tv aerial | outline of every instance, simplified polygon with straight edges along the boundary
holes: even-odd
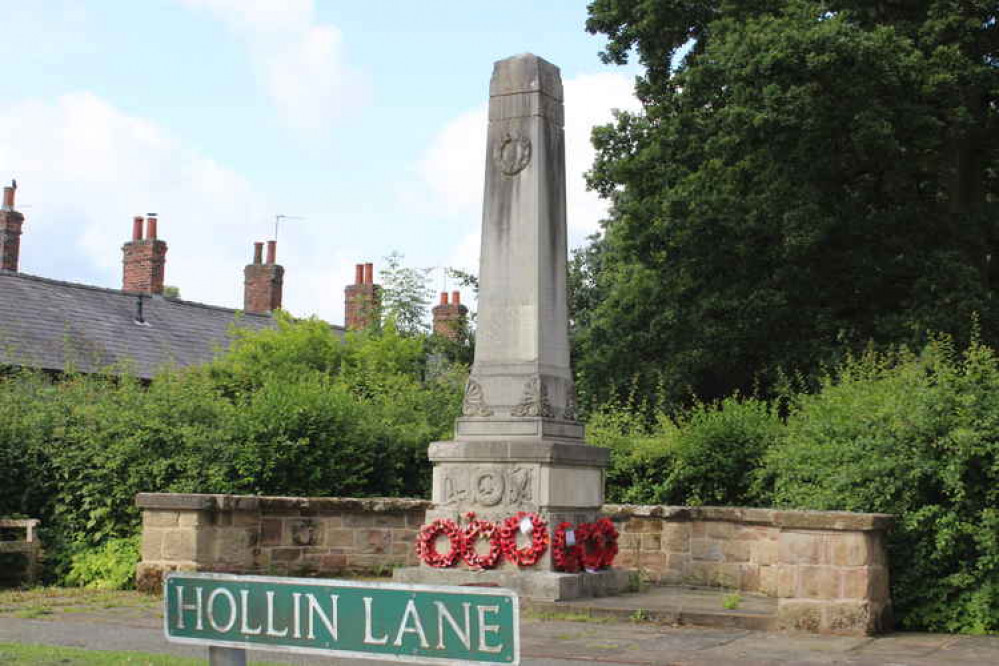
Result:
[[[275,242],[278,237],[280,223],[285,220],[304,220],[307,218],[300,216],[295,216],[289,215],[280,214],[276,215],[275,214],[274,237]]]

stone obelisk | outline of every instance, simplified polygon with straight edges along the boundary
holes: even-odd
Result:
[[[453,441],[432,443],[428,453],[433,466],[433,507],[426,519],[448,518],[460,524],[467,513],[497,523],[519,511],[536,512],[548,522],[550,531],[562,520],[575,524],[594,521],[603,503],[604,474],[609,452],[583,443],[583,426],[577,421],[568,342],[566,204],[562,84],[558,67],[536,56],[527,54],[496,62],[491,80],[480,263],[478,324],[475,357]],[[447,584],[496,583],[535,598],[560,599],[615,592],[623,587],[626,577],[621,571],[607,570],[592,574],[567,574],[554,571],[550,547],[539,563],[525,569],[506,562],[493,571],[473,571],[462,565],[440,570],[425,566],[398,570],[395,577],[402,581]]]

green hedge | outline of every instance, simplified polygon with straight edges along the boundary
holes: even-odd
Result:
[[[753,487],[753,474],[760,466],[762,457],[781,435],[782,423],[774,411],[766,402],[752,399],[729,398],[716,405],[697,403],[690,410],[673,417],[659,408],[647,416],[616,404],[602,407],[593,413],[588,423],[588,442],[611,449],[611,467],[608,473],[608,498],[614,502],[686,505],[754,505],[759,503]]]
[[[992,349],[974,343],[960,355],[945,341],[935,341],[920,354],[872,355],[845,363],[817,394],[800,396],[788,420],[785,437],[767,455],[764,471],[776,505],[800,508],[894,513],[900,518],[890,541],[893,602],[904,628],[982,633],[999,631],[999,364]]]
[[[69,571],[71,556],[116,538],[134,536],[140,516],[133,503],[137,492],[187,492],[332,496],[427,496],[431,476],[425,448],[432,440],[447,438],[459,409],[464,370],[457,366],[427,377],[424,338],[404,337],[389,328],[376,335],[350,334],[342,342],[323,322],[281,320],[277,330],[254,333],[238,332],[231,352],[204,368],[162,371],[148,386],[127,377],[90,375],[53,378],[30,371],[8,373],[0,382],[0,513],[41,517],[46,547],[59,578]]]
[[[754,399],[729,398],[716,405],[697,405],[678,417],[613,403],[597,410],[589,421],[589,441],[612,449],[607,492],[611,501],[639,503],[756,505],[804,509],[893,513],[900,518],[889,539],[893,599],[897,618],[903,628],[978,633],[999,631],[999,362],[994,351],[975,342],[961,354],[946,340],[936,340],[920,353],[869,354],[847,361],[828,374],[817,391],[786,396],[779,403],[786,418],[779,418],[775,407]]]

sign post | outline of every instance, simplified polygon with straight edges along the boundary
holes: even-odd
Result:
[[[498,664],[518,666],[520,661],[519,600],[515,592],[503,589],[435,586],[201,573],[170,573],[164,583],[164,627],[167,641],[208,646],[211,666],[244,666],[247,649],[313,654],[335,657],[366,658],[425,664]]]

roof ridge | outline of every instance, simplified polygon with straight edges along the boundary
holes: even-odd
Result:
[[[61,280],[19,272],[0,269],[0,277],[15,278],[73,288],[83,289],[128,297],[133,297],[141,294],[137,292],[127,292],[123,290]],[[271,318],[270,314],[251,313],[244,310],[175,298],[166,297],[160,294],[156,295],[143,294],[155,298],[159,298],[168,303],[174,303],[183,305],[227,312],[235,314],[240,312],[244,316],[264,318]]]

